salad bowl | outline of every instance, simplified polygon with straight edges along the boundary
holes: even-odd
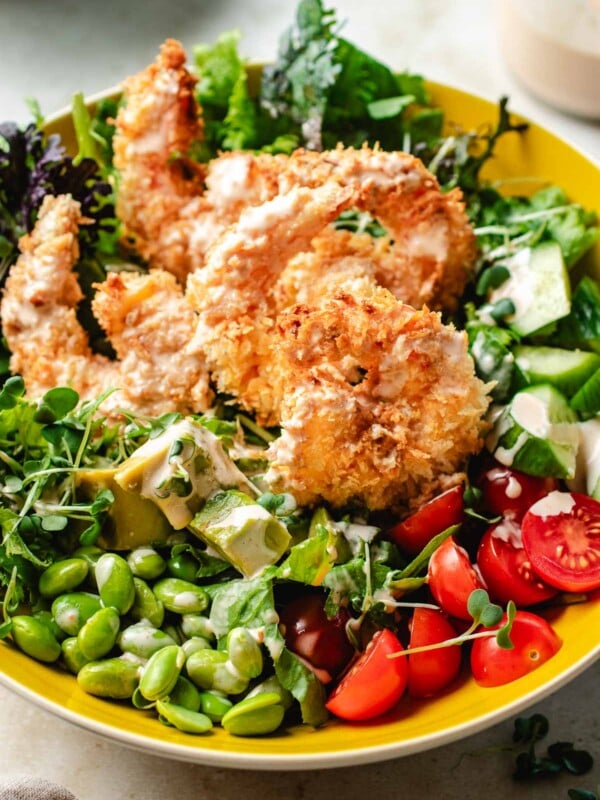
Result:
[[[136,710],[130,704],[99,699],[82,692],[73,676],[60,669],[32,661],[7,641],[0,642],[0,683],[48,711],[87,730],[123,744],[155,755],[215,766],[267,770],[318,769],[380,761],[426,750],[466,737],[514,715],[553,692],[588,668],[600,656],[600,604],[596,600],[549,609],[547,616],[564,644],[557,654],[537,670],[509,684],[493,688],[481,688],[466,672],[449,690],[434,698],[416,701],[405,697],[391,712],[370,722],[348,723],[333,720],[318,729],[297,725],[272,735],[255,738],[235,737],[220,729],[196,738],[159,724],[153,713]],[[563,187],[572,200],[600,213],[600,171],[592,161],[552,133],[532,123],[524,134],[503,136],[485,169],[484,178],[504,181],[512,192],[526,192],[548,181]],[[443,108],[448,124],[472,130],[494,119],[497,107],[490,101],[441,84],[428,83],[433,103]],[[65,111],[46,120],[46,133],[59,133],[68,151],[75,151],[75,137],[70,113]],[[585,269],[600,276],[600,244],[586,256]],[[118,88],[89,99],[90,106],[103,98],[116,95]],[[257,80],[258,69],[251,75]]]

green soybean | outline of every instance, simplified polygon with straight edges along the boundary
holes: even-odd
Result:
[[[226,652],[202,649],[190,655],[186,663],[186,668],[189,678],[202,690],[213,690],[227,694],[239,694],[247,689],[249,680],[233,669]]]
[[[11,635],[18,648],[31,657],[41,662],[50,663],[57,661],[61,654],[61,646],[47,624],[33,617],[25,615],[17,615],[12,617]]]
[[[167,570],[171,577],[178,578],[192,583],[196,580],[199,565],[197,560],[190,552],[182,552],[169,558],[166,564]]]
[[[156,707],[161,719],[181,731],[192,734],[200,734],[205,733],[212,728],[212,721],[206,715],[169,702],[157,700]]]
[[[132,571],[125,559],[114,553],[106,553],[96,562],[95,575],[99,594],[104,606],[115,608],[121,614],[127,613],[133,605],[135,598],[135,590]]]
[[[208,618],[199,614],[183,614],[181,618],[180,627],[183,634],[188,638],[197,637],[201,637],[209,641],[214,641],[215,637],[211,624]]]
[[[263,659],[260,647],[247,629],[242,627],[236,627],[231,630],[227,637],[227,651],[231,662],[236,670],[249,679],[258,677],[263,672]]]
[[[275,692],[264,692],[252,697],[247,697],[235,705],[226,713],[221,721],[222,726],[230,733],[237,736],[251,736],[268,734],[273,732],[281,725],[285,712],[279,701],[279,694]]]
[[[199,650],[208,649],[212,649],[210,643],[202,637],[192,637],[181,644],[181,645],[187,659],[193,653]]]
[[[155,653],[144,667],[139,686],[140,692],[147,700],[152,701],[167,697],[174,688],[185,661],[185,656],[180,646],[175,645],[164,648]]]
[[[156,597],[147,583],[138,577],[134,577],[133,580],[135,597],[134,602],[130,610],[130,614],[134,619],[139,621],[146,620],[153,625],[158,628],[162,626],[164,618],[164,606]]]
[[[166,568],[166,564],[165,560],[154,548],[147,546],[143,546],[135,549],[130,552],[127,557],[127,562],[134,576],[147,580],[155,580],[163,574]]]
[[[223,695],[212,691],[205,691],[200,694],[200,710],[214,722],[220,722],[224,715],[233,707],[233,703],[229,699]]]
[[[151,625],[147,621],[142,621],[129,626],[123,630],[118,636],[117,643],[123,652],[128,652],[148,660],[157,651],[167,646],[175,645],[176,643],[169,635]]]
[[[49,598],[54,597],[69,592],[79,586],[84,581],[88,574],[89,566],[87,562],[81,558],[68,558],[61,561],[55,562],[45,569],[40,576],[38,586],[41,596]]]
[[[91,662],[82,653],[78,643],[77,636],[66,638],[61,644],[62,654],[62,660],[68,670],[77,676],[82,667]]]
[[[182,675],[180,675],[169,695],[169,701],[175,704],[189,709],[193,711],[199,711],[201,707],[201,694],[195,685],[188,679]]]
[[[252,689],[246,696],[246,698],[252,697],[266,692],[273,693],[277,693],[279,696],[281,704],[286,711],[290,709],[294,703],[294,699],[291,693],[285,688],[281,684],[275,675],[271,675]]]
[[[85,592],[74,592],[61,595],[52,602],[52,616],[60,629],[70,636],[76,636],[87,620],[102,607],[100,596]]]
[[[77,681],[81,688],[88,693],[100,697],[118,699],[124,699],[131,698],[138,684],[140,665],[121,657],[107,659],[100,661],[93,661],[83,666],[77,676]]]
[[[179,614],[201,613],[209,606],[209,597],[203,589],[190,582],[176,578],[163,578],[153,585],[153,590],[155,595],[163,604],[166,609]]]
[[[120,620],[118,612],[112,607],[102,608],[89,618],[82,627],[77,636],[79,646],[84,656],[91,660],[96,660],[110,652],[116,642],[120,626]]]
[[[47,626],[52,634],[59,642],[65,638],[65,634],[57,624],[53,617],[51,612],[47,610],[40,610],[30,615],[34,618],[38,620]]]

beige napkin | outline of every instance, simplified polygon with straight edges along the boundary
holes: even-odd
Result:
[[[4,784],[0,784],[0,800],[77,800],[77,798],[68,790],[58,785],[42,779],[19,779]]]

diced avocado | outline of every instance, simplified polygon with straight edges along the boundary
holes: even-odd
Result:
[[[579,437],[575,415],[564,396],[548,383],[527,388],[515,394],[510,403],[503,407],[486,442],[488,448],[499,462],[531,475],[546,477],[570,478],[574,476]]]
[[[586,351],[576,350],[568,350],[555,347],[516,345],[513,350],[516,363],[528,384],[550,383],[569,398],[588,380],[596,370],[600,369],[600,355]]]
[[[277,562],[289,547],[291,537],[283,523],[267,511],[264,507],[250,499],[245,493],[233,491],[219,492],[210,498],[189,524],[189,529],[246,577],[255,576],[268,566]]]
[[[149,440],[131,455],[117,470],[115,480],[124,489],[130,492],[136,492],[156,505],[177,531],[188,525],[210,496],[218,490],[230,488],[253,491],[245,475],[240,472],[224,450],[220,440],[206,428],[188,418],[169,426],[161,435]]]
[[[118,468],[80,470],[76,473],[77,495],[83,499],[93,500],[101,489],[108,489],[114,494],[114,500],[103,526],[102,534],[99,544],[107,549],[116,550],[128,550],[143,545],[165,541],[173,531],[171,526],[165,516],[153,503],[134,492],[126,491],[114,480]]]
[[[521,336],[525,336],[536,333],[569,314],[571,308],[570,293],[570,280],[559,245],[553,242],[545,242],[533,248],[524,248],[501,263],[509,270],[509,278],[488,294],[488,302],[493,305],[502,300],[511,300],[515,311],[504,318],[510,327]]]
[[[584,276],[573,292],[571,312],[559,324],[553,340],[562,347],[575,347],[600,353],[600,284],[588,276]]]
[[[571,399],[571,407],[579,413],[584,418],[594,416],[600,412],[600,368],[583,384]]]

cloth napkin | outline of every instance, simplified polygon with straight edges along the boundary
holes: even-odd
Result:
[[[42,779],[18,779],[0,785],[0,800],[77,800],[77,798],[68,790],[58,785]]]

